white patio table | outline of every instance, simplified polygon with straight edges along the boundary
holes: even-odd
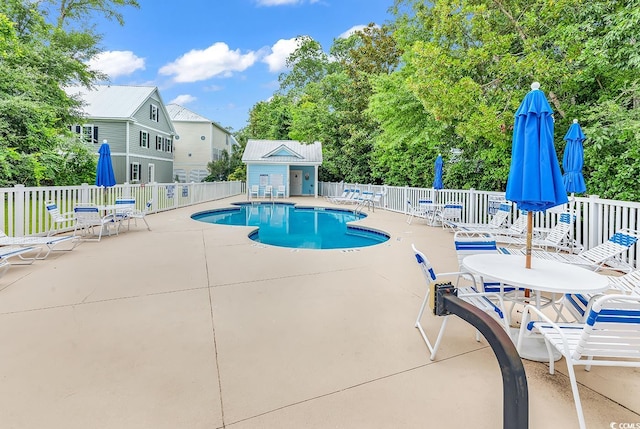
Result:
[[[462,266],[471,273],[492,278],[513,286],[559,295],[567,293],[577,294],[581,293],[590,294],[603,292],[609,288],[609,282],[607,277],[579,266],[556,261],[531,257],[531,268],[527,269],[525,265],[525,256],[517,255],[491,254],[479,254],[466,256],[462,262]],[[525,359],[544,362],[549,360],[546,347],[542,338],[531,336],[518,352]],[[540,308],[540,294],[537,292],[535,305]],[[556,354],[557,359],[560,359],[560,355]]]

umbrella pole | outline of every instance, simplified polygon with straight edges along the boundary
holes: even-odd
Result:
[[[531,254],[532,242],[533,220],[533,213],[530,211],[528,211],[527,218],[527,230],[526,245],[525,268],[530,269],[531,267]],[[526,298],[530,298],[530,290],[526,288],[524,292]]]
[[[532,240],[533,220],[532,216],[534,216],[530,210],[527,215],[527,226],[526,249],[526,268],[531,268],[531,256]]]

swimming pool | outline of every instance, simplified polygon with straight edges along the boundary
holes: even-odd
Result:
[[[319,207],[298,207],[292,204],[284,203],[238,203],[237,207],[213,210],[195,213],[191,217],[195,220],[210,223],[235,226],[257,226],[258,228],[249,234],[249,238],[257,242],[282,247],[316,249],[341,249],[371,246],[385,242],[389,239],[389,235],[384,232],[348,224],[366,217],[366,215],[359,213],[355,215],[353,211]]]

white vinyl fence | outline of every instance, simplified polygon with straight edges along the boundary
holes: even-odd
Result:
[[[92,204],[101,205],[112,204],[117,197],[135,197],[137,209],[144,210],[147,201],[151,201],[150,213],[159,212],[246,193],[245,182],[236,181],[232,182],[219,182],[151,184],[125,184],[107,188],[85,184],[78,186],[48,187],[27,187],[20,185],[10,188],[0,188],[0,200],[2,204],[0,211],[0,224],[8,236],[46,235],[51,225],[51,220],[45,206],[46,202],[51,201],[56,203],[62,213],[72,211],[76,204]],[[60,231],[68,230],[74,226],[70,224],[61,226]]]
[[[499,207],[499,201],[505,201],[505,193],[473,190],[459,190],[405,187],[348,183],[320,182],[319,191],[321,196],[341,195],[344,189],[357,189],[377,193],[383,193],[382,205],[384,209],[400,213],[408,214],[409,201],[414,207],[420,200],[429,200],[439,203],[460,203],[463,207],[463,222],[486,223]],[[550,228],[556,224],[560,213],[569,210],[577,215],[573,238],[586,249],[593,247],[606,241],[617,231],[621,229],[640,230],[640,203],[601,199],[596,196],[570,198],[569,204],[559,206],[541,213],[535,213],[534,226],[542,228]],[[640,251],[639,243],[623,257],[635,267],[639,267]],[[517,217],[517,208],[514,203],[512,218]]]

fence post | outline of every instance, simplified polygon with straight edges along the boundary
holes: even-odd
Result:
[[[481,223],[480,216],[475,213],[479,213],[477,209],[478,203],[476,193],[474,188],[470,188],[469,192],[468,215],[466,222],[477,223]]]
[[[89,203],[89,185],[86,183],[82,183],[81,186],[80,199],[80,203],[84,204]]]
[[[157,182],[154,182],[150,185],[152,185],[152,212],[155,212],[159,210],[160,205],[158,188],[159,186]]]
[[[599,197],[598,195],[589,195],[589,207],[588,238],[588,242],[585,248],[588,249],[593,247],[599,244],[600,239],[599,238],[602,234],[602,230],[600,210],[600,204],[598,203]]]
[[[25,199],[26,189],[23,184],[18,184],[14,186],[15,190],[14,211],[15,215],[14,220],[14,231],[13,236],[24,236],[25,228],[25,224],[29,221],[25,216]],[[9,230],[11,230],[11,225],[9,225]]]

